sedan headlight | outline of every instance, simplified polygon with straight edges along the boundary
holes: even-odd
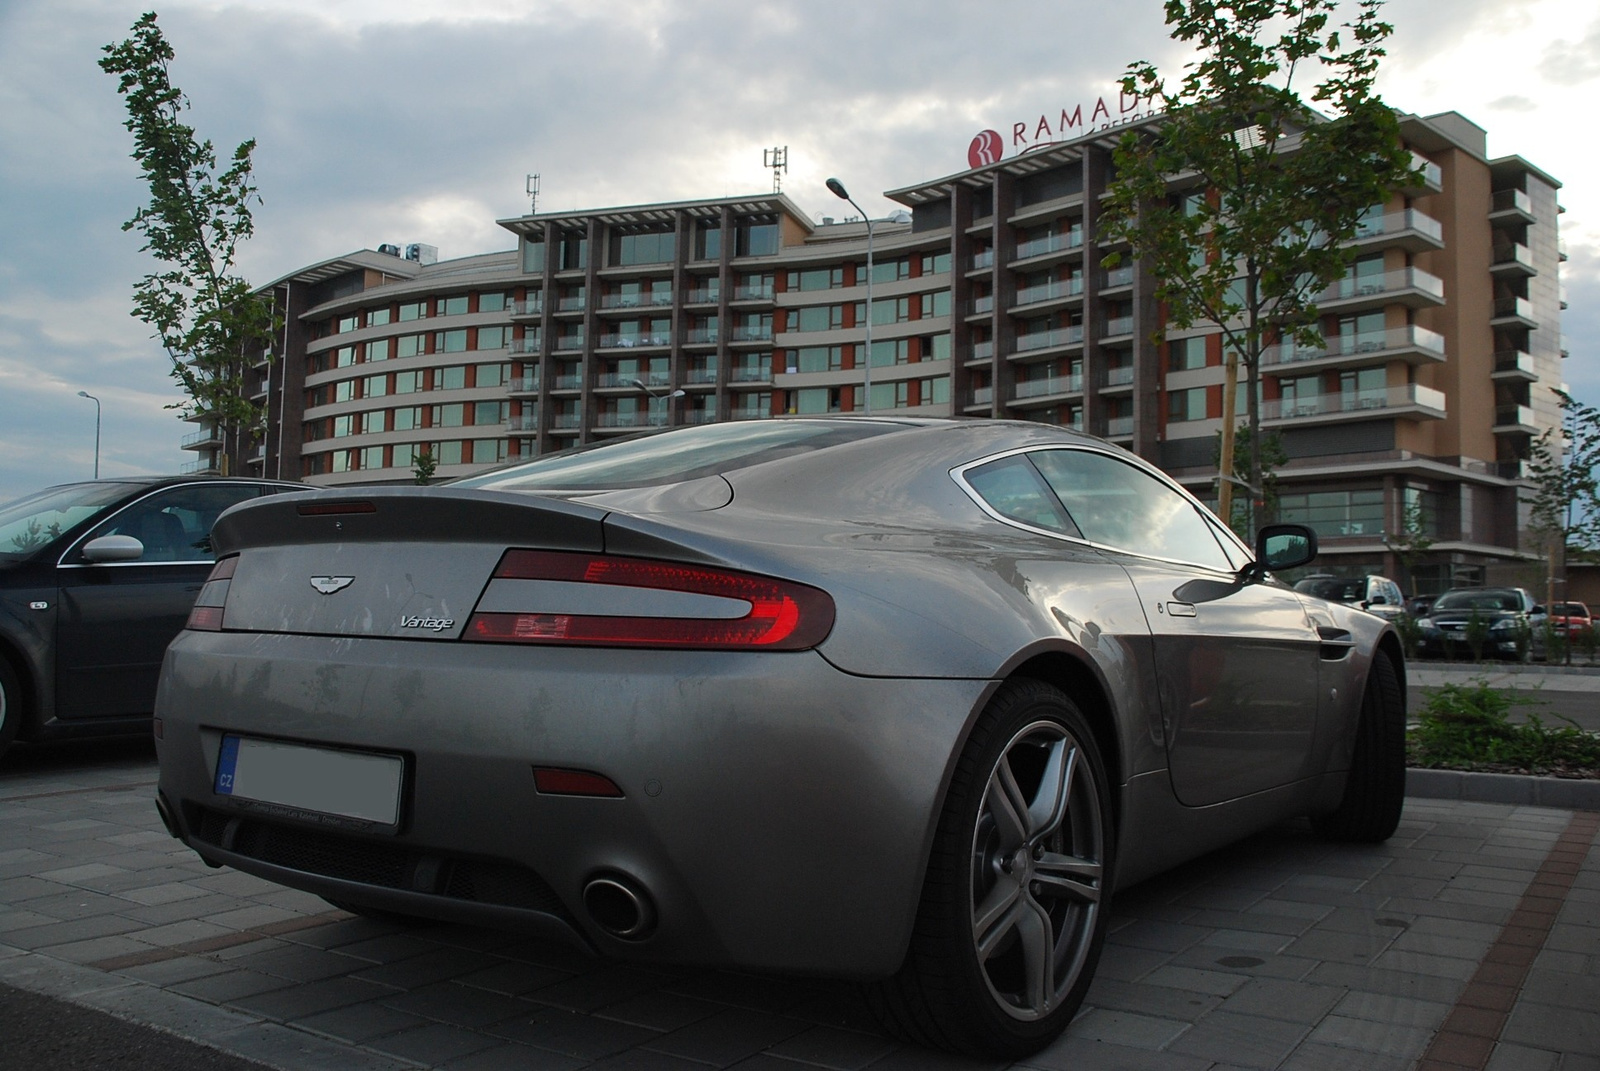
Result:
[[[1432,618],[1428,617],[1417,618],[1417,626],[1424,632],[1437,632],[1438,630],[1436,625]]]
[[[1504,619],[1491,624],[1491,630],[1499,632],[1508,631],[1514,629],[1518,623],[1513,619]]]

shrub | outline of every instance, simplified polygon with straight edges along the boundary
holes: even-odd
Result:
[[[1514,707],[1539,705],[1539,701],[1510,691],[1497,689],[1480,679],[1465,685],[1450,684],[1428,690],[1418,726],[1408,732],[1408,756],[1411,766],[1454,768],[1490,768],[1504,772],[1559,773],[1571,776],[1600,776],[1600,739],[1582,730],[1568,718],[1566,726],[1550,727],[1532,710],[1523,724],[1514,724],[1509,717]]]
[[[1490,623],[1475,608],[1465,626],[1465,638],[1474,662],[1482,661],[1484,647],[1490,637]]]

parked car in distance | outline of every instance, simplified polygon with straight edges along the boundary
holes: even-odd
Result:
[[[1382,617],[1393,619],[1405,613],[1405,600],[1397,584],[1386,577],[1370,574],[1351,577],[1339,577],[1328,574],[1313,574],[1296,582],[1293,588],[1297,591],[1332,601],[1353,605]]]
[[[917,1043],[1012,1058],[1044,1047],[1072,1021],[1094,974],[1116,889],[1294,815],[1332,839],[1383,840],[1397,828],[1404,792],[1404,661],[1394,628],[1359,609],[1303,596],[1272,577],[1315,557],[1315,532],[1300,525],[1267,526],[1250,548],[1159,469],[1117,447],[1061,427],[1026,422],[853,417],[721,422],[584,446],[439,487],[366,487],[271,498],[229,511],[214,529],[219,559],[183,633],[168,650],[159,696],[159,808],[168,828],[204,859],[317,894],[358,913],[409,915],[544,933],[617,959],[861,980],[886,1027]]]
[[[259,480],[192,477],[103,479],[53,487],[0,506],[0,754],[15,740],[52,740],[72,736],[148,733],[160,665],[167,644],[179,632],[214,561],[208,536],[214,520],[229,506],[270,493],[304,489],[301,485]]]
[[[1520,659],[1531,650],[1534,632],[1531,620],[1536,604],[1527,589],[1508,587],[1452,588],[1438,597],[1425,615],[1416,620],[1419,629],[1418,652],[1425,656],[1465,658],[1471,656],[1474,624],[1482,631],[1482,651],[1483,655]]]
[[[1553,602],[1546,608],[1546,616],[1551,628],[1561,633],[1570,634],[1591,627],[1593,623],[1590,611],[1584,602]]]

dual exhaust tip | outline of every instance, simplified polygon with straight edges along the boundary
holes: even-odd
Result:
[[[628,941],[639,941],[649,936],[656,928],[657,914],[653,900],[645,889],[633,879],[622,874],[610,873],[590,879],[582,891],[583,904],[595,924],[612,937]]]

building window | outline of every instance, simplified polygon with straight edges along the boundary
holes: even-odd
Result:
[[[399,305],[397,319],[402,322],[420,319],[425,316],[425,302],[418,301]]]
[[[910,258],[899,258],[887,261],[879,260],[874,262],[872,273],[872,282],[876,284],[892,282],[910,278]]]
[[[546,244],[542,241],[536,241],[524,240],[522,247],[522,272],[530,274],[544,274],[546,267]]]
[[[641,264],[670,263],[675,259],[676,235],[671,231],[661,232],[626,234],[615,234],[611,235],[610,263],[615,266],[625,266]]]
[[[508,382],[509,372],[509,364],[481,364],[476,367],[475,386],[480,388],[502,386]]]
[[[1168,369],[1173,372],[1199,369],[1206,367],[1207,357],[1206,336],[1201,336],[1169,341],[1169,352]]]
[[[791,360],[787,370],[793,372],[813,372],[836,371],[843,369],[843,357],[844,347],[840,346],[804,347],[791,352]]]
[[[923,254],[920,261],[920,274],[924,276],[936,274],[948,274],[951,267],[951,254],[947,252],[932,254]]]
[[[463,443],[459,441],[436,443],[435,455],[437,459],[437,464],[444,465],[455,465],[463,463]]]
[[[455,330],[436,332],[435,337],[435,352],[464,352],[467,348],[467,332],[464,328]]]
[[[437,300],[436,315],[446,316],[462,315],[468,313],[468,294],[446,296]]]
[[[401,394],[414,393],[423,389],[423,370],[413,370],[409,371],[396,373],[394,377],[394,394]]]
[[[477,350],[490,350],[501,349],[506,346],[510,331],[510,327],[499,326],[477,328]]]
[[[798,291],[812,291],[843,287],[843,266],[837,267],[787,272],[786,290],[791,292]]]
[[[1383,493],[1381,489],[1315,492],[1281,495],[1278,504],[1278,514],[1281,521],[1308,525],[1321,536],[1378,536],[1384,529]]]
[[[452,366],[436,369],[434,373],[433,390],[451,390],[464,389],[466,385],[466,366]]]
[[[478,301],[478,312],[495,312],[504,311],[507,306],[507,296],[505,292],[488,292],[479,294]]]
[[[366,343],[364,361],[373,362],[387,360],[389,356],[389,340],[385,339]]]
[[[382,374],[365,377],[362,381],[363,387],[362,396],[368,398],[385,396],[388,392],[388,376]]]
[[[473,409],[473,424],[478,426],[504,424],[508,421],[509,407],[509,402],[503,401],[485,401],[474,403]]]
[[[696,244],[696,253],[697,259],[706,260],[720,260],[722,244],[721,245],[722,231],[719,223],[702,222],[697,229]]]
[[[432,414],[431,427],[459,427],[465,425],[465,418],[466,408],[464,403],[451,403],[453,404],[437,405],[432,407]]]
[[[396,355],[401,358],[416,356],[425,352],[425,336],[421,335],[407,335],[396,338]]]
[[[385,307],[384,308],[368,310],[367,314],[367,327],[381,326],[390,323],[391,317],[391,312],[389,308]]]
[[[386,412],[382,410],[373,410],[360,414],[360,430],[362,434],[373,434],[382,432],[386,430],[385,424]]]
[[[775,255],[779,249],[779,227],[776,221],[749,219],[740,222],[737,229],[737,241],[736,256],[747,257]]]
[[[1168,391],[1168,418],[1170,422],[1182,422],[1204,420],[1207,415],[1207,390],[1204,386],[1185,390]]]
[[[393,410],[392,431],[412,430],[421,426],[421,415],[422,411],[420,407],[407,407]]]
[[[361,325],[361,315],[358,313],[338,318],[336,325],[336,333],[347,333],[358,329]]]
[[[562,236],[560,241],[558,270],[580,270],[587,268],[587,238],[575,233]]]
[[[871,364],[875,367],[882,367],[910,363],[911,357],[911,339],[898,339],[897,340],[873,341],[871,353]]]

